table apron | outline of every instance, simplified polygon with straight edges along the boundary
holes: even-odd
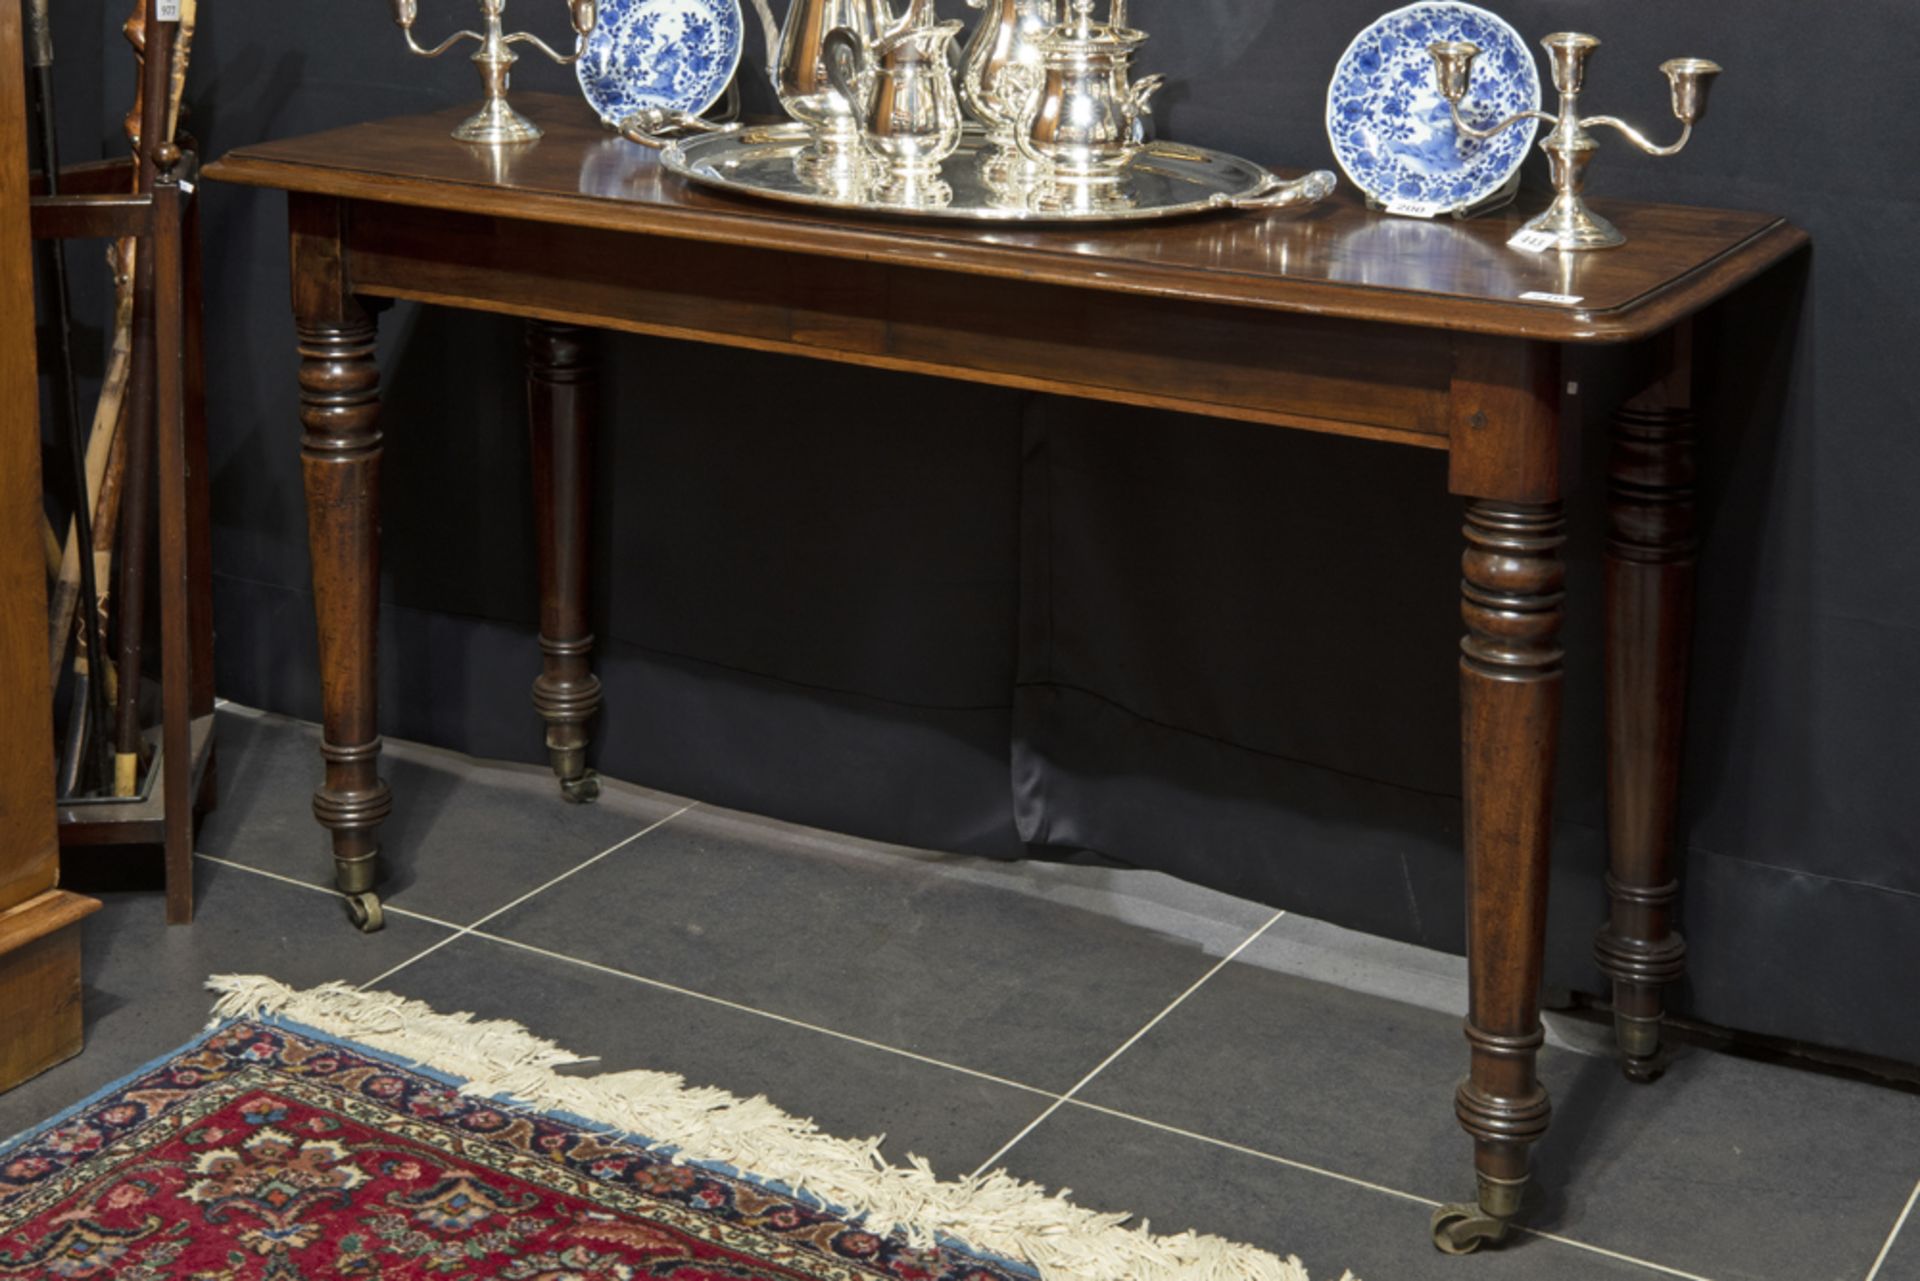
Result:
[[[1284,313],[1165,297],[1131,295],[969,274],[356,200],[345,210],[345,270],[353,292],[907,371],[1078,397],[1446,449],[1457,337],[1442,331]]]

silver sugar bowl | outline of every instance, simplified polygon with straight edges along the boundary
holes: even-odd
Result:
[[[1164,82],[1160,75],[1130,81],[1131,57],[1149,39],[1145,33],[1125,26],[1125,0],[1111,0],[1110,21],[1101,24],[1093,19],[1094,0],[1072,0],[1069,20],[1034,39],[1040,58],[1039,72],[1023,68],[1015,77],[1037,87],[1027,93],[1014,139],[1021,153],[1059,181],[1110,181],[1120,176],[1143,144],[1150,97]]]

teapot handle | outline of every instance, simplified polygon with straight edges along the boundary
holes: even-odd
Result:
[[[779,80],[778,70],[780,54],[780,25],[775,19],[768,0],[751,0],[752,4],[760,23],[766,50],[764,69],[777,92]]]
[[[864,97],[859,83],[866,73],[867,53],[865,44],[855,32],[845,27],[837,27],[826,33],[822,41],[821,58],[830,83],[849,105],[849,110],[857,117],[862,114]]]

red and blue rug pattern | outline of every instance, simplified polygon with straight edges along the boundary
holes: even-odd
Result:
[[[688,1163],[566,1116],[541,1115],[460,1094],[456,1083],[301,1027],[237,1019],[115,1085],[42,1128],[0,1147],[0,1278],[112,1278],[116,1281],[319,1281],[336,1278],[485,1281],[862,1281],[1031,1281],[1025,1270],[946,1247],[918,1249],[775,1187]]]

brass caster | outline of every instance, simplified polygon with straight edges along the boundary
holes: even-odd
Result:
[[[1477,1205],[1453,1204],[1440,1207],[1432,1216],[1431,1225],[1432,1239],[1437,1249],[1449,1255],[1474,1254],[1483,1244],[1502,1242],[1508,1230],[1508,1221],[1487,1215]]]
[[[594,771],[589,770],[576,777],[561,779],[560,786],[563,796],[568,802],[576,804],[591,804],[600,797],[600,780]]]
[[[367,891],[346,896],[347,912],[352,923],[363,933],[375,933],[384,927],[384,916],[381,902],[377,894],[371,891]]]
[[[1656,1081],[1665,1073],[1669,1060],[1665,1053],[1645,1058],[1630,1056],[1622,1056],[1620,1062],[1623,1074],[1629,1081],[1640,1084],[1647,1084]]]

